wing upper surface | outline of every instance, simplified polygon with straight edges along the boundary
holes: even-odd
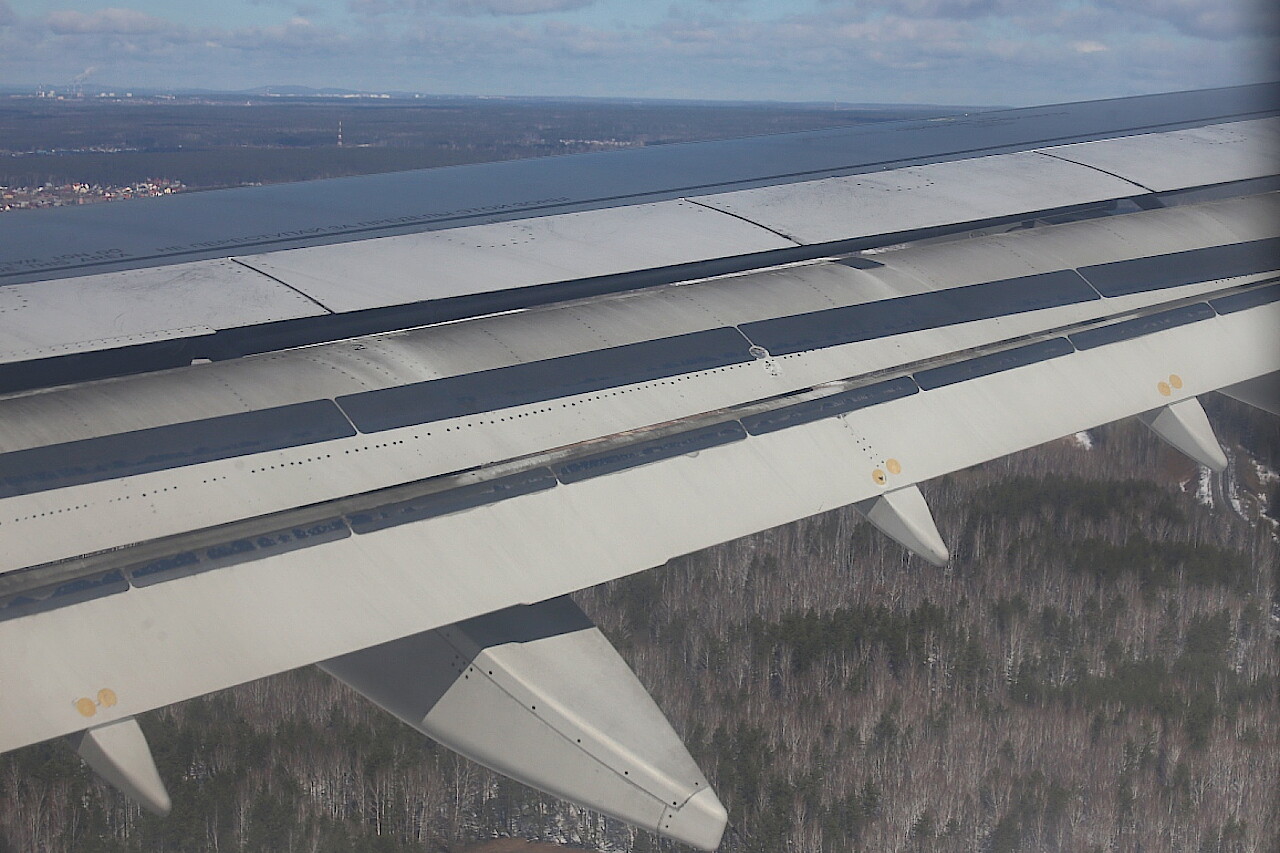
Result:
[[[144,539],[287,508],[305,494],[318,501],[483,465],[927,360],[1068,324],[1098,320],[1218,286],[1224,245],[1255,265],[1228,271],[1257,280],[1276,266],[1266,237],[1278,203],[1271,195],[910,249],[848,264],[822,262],[243,359],[0,400],[6,427],[0,446],[0,494],[10,495],[16,541],[2,558],[9,569],[116,546],[122,524]],[[1101,283],[1154,266],[1158,277],[1145,288],[1103,298],[1077,269]],[[176,501],[159,492],[175,465],[209,471]],[[137,519],[137,501],[158,501],[158,508]],[[237,478],[247,459],[255,458],[248,482]],[[1174,270],[1189,281],[1168,288]],[[353,464],[331,464],[335,449]],[[60,533],[69,512],[79,523]]]
[[[640,571],[680,554],[850,503],[879,527],[934,560],[947,556],[916,483],[1132,414],[1206,465],[1223,459],[1195,397],[1215,388],[1271,401],[1280,375],[1280,193],[1275,192],[1277,121],[1261,105],[1271,86],[754,140],[613,158],[462,169],[185,199],[172,225],[114,255],[77,236],[109,211],[38,219],[27,264],[6,230],[0,250],[0,641],[25,652],[0,658],[0,751],[129,718],[148,709],[298,666],[377,646]],[[441,206],[497,176],[540,176],[446,213],[396,213],[410,188],[435,187]],[[288,222],[297,233],[250,239],[226,229]],[[55,236],[85,248],[52,264],[38,255]],[[134,206],[117,225],[129,231],[159,207]],[[549,194],[567,176],[587,179],[576,196]],[[223,218],[249,204],[262,220],[226,224]],[[327,219],[345,202],[353,227]]]
[[[195,358],[219,359],[790,262],[1004,223],[1005,227],[1038,217],[1118,204],[1160,205],[1160,192],[1200,188],[1206,184],[1252,182],[1276,173],[1277,118],[1269,118],[892,169],[849,177],[831,177],[664,201],[166,266],[0,286],[0,392],[187,364]]]
[[[105,686],[121,698],[108,715],[119,716],[515,604],[536,601],[656,565],[675,555],[834,507],[854,503],[1047,440],[1280,370],[1273,348],[1239,343],[1266,340],[1279,318],[1274,194],[802,265],[293,351],[0,399],[6,430],[0,450],[5,572],[0,579],[0,640],[41,650],[0,663],[4,683],[25,686],[0,698],[8,748],[83,727],[74,699]],[[283,624],[292,636],[267,642]],[[1109,296],[1108,280],[1129,283]]]

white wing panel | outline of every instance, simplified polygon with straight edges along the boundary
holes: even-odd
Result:
[[[1114,176],[1028,152],[886,171],[878,173],[784,185],[699,197],[696,201],[758,223],[805,244],[824,243],[875,234],[889,234],[1127,197],[1142,190]]]
[[[24,651],[0,657],[1,750],[43,740],[241,682],[519,603],[538,601],[660,564],[670,557],[859,500],[1074,432],[1277,370],[1275,354],[1267,348],[1232,346],[1240,340],[1267,340],[1280,322],[1280,304],[1275,303],[928,391],[859,411],[463,511],[112,595],[64,608],[0,622],[0,647]],[[878,482],[873,472],[888,456],[901,461],[901,472]],[[1158,383],[1177,371],[1183,380],[1176,397],[1162,395]],[[94,706],[91,698],[110,689],[116,704]]]
[[[29,360],[83,351],[105,349],[208,334],[214,329],[256,324],[326,313],[309,299],[278,282],[231,261],[205,261],[179,265],[0,287],[0,362]]]
[[[1271,176],[1280,171],[1280,119],[1266,118],[1164,133],[1080,143],[1045,149],[1048,154],[1119,175],[1156,192]]]
[[[330,246],[299,249],[245,257],[242,262],[289,282],[337,312],[525,287],[790,247],[796,244],[759,227],[681,200],[467,227]]]
[[[1280,194],[1272,193],[1227,201],[1161,209],[1139,215],[1097,219],[1065,226],[1043,227],[974,239],[916,246],[908,250],[874,255],[902,276],[935,284],[943,282],[956,287],[995,278],[1027,275],[1054,267],[1069,268],[1184,252],[1226,241],[1245,242],[1271,238],[1280,219]],[[1105,314],[1118,315],[1150,305],[1154,301],[1171,301],[1222,288],[1226,284],[1244,284],[1274,275],[1274,270],[1261,273],[1109,298],[1104,306],[1088,303],[1003,318],[996,322],[1006,338],[1029,334],[1050,325],[1063,326]],[[924,358],[938,354],[926,348],[941,340],[932,336],[902,345],[912,348],[903,351],[903,357]],[[990,333],[981,322],[970,329],[957,329],[956,347],[974,344],[973,330]],[[886,353],[871,351],[872,359],[882,359]]]
[[[1280,194],[1271,193],[1226,201],[1166,208],[1133,215],[1100,218],[1067,225],[1024,229],[972,239],[921,245],[905,250],[871,256],[922,281],[958,286],[998,278],[1026,275],[1056,266],[1066,268],[1181,252],[1225,242],[1243,242],[1273,237],[1280,218]]]

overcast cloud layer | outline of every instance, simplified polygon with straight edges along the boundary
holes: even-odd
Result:
[[[196,4],[187,0],[0,0],[0,83],[11,86],[63,85],[78,75],[111,87],[242,89],[272,84],[451,94],[565,95],[806,101],[1028,104],[1235,84],[1276,78],[1274,59],[1280,52],[1280,13],[1274,0],[898,0],[681,0],[668,4],[626,0],[220,0]]]

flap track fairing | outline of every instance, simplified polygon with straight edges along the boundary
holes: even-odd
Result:
[[[564,597],[529,606],[518,606],[325,661],[320,667],[414,728],[467,757],[530,786],[706,851],[718,846],[728,815],[675,732],[633,673],[601,633],[569,598]]]

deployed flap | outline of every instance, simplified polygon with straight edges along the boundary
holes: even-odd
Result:
[[[325,661],[319,666],[416,729],[464,755],[521,782],[701,849],[715,849],[727,824],[727,814],[675,732],[634,675],[603,635],[570,599],[565,597],[530,606],[514,607]]]
[[[1228,461],[1197,398],[1192,397],[1158,409],[1139,414],[1138,418],[1165,441],[1195,461],[1219,473],[1227,468]]]
[[[935,565],[943,566],[949,558],[949,553],[923,496],[914,484],[854,504],[855,508],[876,527],[913,553]]]
[[[134,717],[128,717],[67,737],[72,746],[90,767],[106,781],[137,801],[148,810],[162,816],[167,815],[171,807],[170,798],[158,772],[145,737]]]

